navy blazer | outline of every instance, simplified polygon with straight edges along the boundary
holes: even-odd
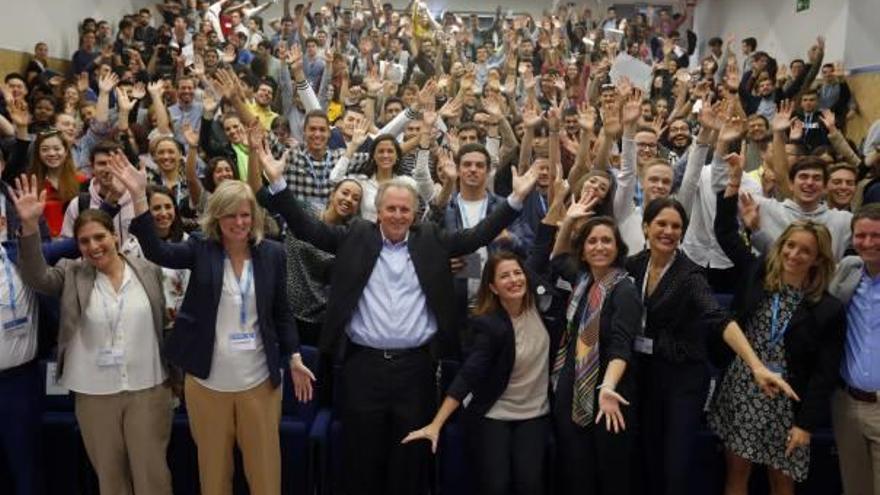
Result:
[[[222,245],[215,241],[193,236],[184,242],[172,243],[161,240],[155,231],[152,215],[148,211],[132,219],[130,232],[137,237],[146,258],[163,267],[192,270],[184,299],[175,320],[174,329],[166,342],[164,351],[167,360],[198,378],[208,379],[216,336],[217,313],[223,282],[223,266],[226,255]],[[258,244],[251,244],[251,256],[254,272],[254,282],[259,328],[273,385],[278,386],[281,381],[280,369],[292,353],[297,352],[299,341],[290,302],[287,296],[286,273],[286,251],[279,242],[264,240]]]

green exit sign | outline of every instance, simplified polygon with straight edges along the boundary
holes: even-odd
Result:
[[[810,7],[810,0],[796,0],[796,10],[797,12],[801,12],[809,9]]]

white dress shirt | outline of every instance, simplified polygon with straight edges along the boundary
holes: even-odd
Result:
[[[76,392],[98,395],[105,395],[128,391],[144,390],[163,383],[167,376],[161,361],[158,340],[155,330],[152,307],[143,286],[130,266],[125,262],[122,283],[117,292],[108,276],[99,271],[87,305],[82,315],[79,331],[75,332],[66,351],[61,383],[65,387]]]
[[[0,259],[3,265],[0,271],[0,320],[2,324],[0,328],[0,370],[6,370],[25,363],[35,358],[37,347],[37,332],[38,324],[34,292],[24,285],[14,264],[7,258],[5,250],[0,245]]]

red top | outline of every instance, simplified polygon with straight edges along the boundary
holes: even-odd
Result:
[[[60,236],[62,228],[64,217],[68,202],[61,202],[58,191],[48,179],[44,181],[44,188],[46,191],[46,201],[43,215],[47,223],[52,238],[56,238]],[[89,182],[85,174],[77,173],[76,178],[77,182],[81,185]]]

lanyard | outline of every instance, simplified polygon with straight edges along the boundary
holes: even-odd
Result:
[[[179,177],[177,183],[173,186],[169,186],[164,176],[162,176],[161,179],[162,184],[169,189],[174,191],[175,198],[175,202],[178,208],[181,208],[183,198],[182,195],[182,183]]]
[[[315,165],[312,159],[308,150],[304,150],[302,154],[308,167],[308,171],[314,180],[318,180],[317,172],[315,169]],[[328,158],[329,152],[325,150],[325,155],[321,162],[324,167],[322,168],[327,169],[328,165]]]
[[[1,257],[4,268],[9,292],[9,305],[13,321],[17,319],[16,310],[15,291],[16,291],[11,264],[6,255],[5,249],[0,246],[0,259]]]
[[[542,215],[545,215],[547,211],[547,205],[546,200],[542,194],[538,193],[538,197],[541,205],[541,211]]]
[[[119,300],[117,313],[115,319],[111,319],[107,303],[107,297],[102,297],[103,308],[110,332],[111,340],[111,346],[115,345],[117,332],[122,318],[124,307],[125,298],[122,297],[125,290],[124,286],[123,286],[117,298]]]
[[[779,343],[783,338],[788,329],[792,315],[788,315],[790,316],[780,328],[779,320],[780,300],[780,294],[776,293],[773,298],[771,309],[771,326],[770,343],[771,347]]]
[[[459,211],[462,223],[463,228],[467,229],[471,227],[468,216],[463,204],[460,193],[455,197],[459,207]],[[488,197],[481,202],[480,212],[478,221],[484,219],[486,215],[487,211],[488,203]]]
[[[251,262],[247,262],[247,269],[242,271],[241,278],[236,280],[236,284],[239,290],[240,297],[241,301],[240,306],[240,325],[243,331],[246,324],[247,318],[247,308],[246,297],[250,294],[253,277],[253,265]],[[230,258],[230,267],[232,267],[232,263]]]

